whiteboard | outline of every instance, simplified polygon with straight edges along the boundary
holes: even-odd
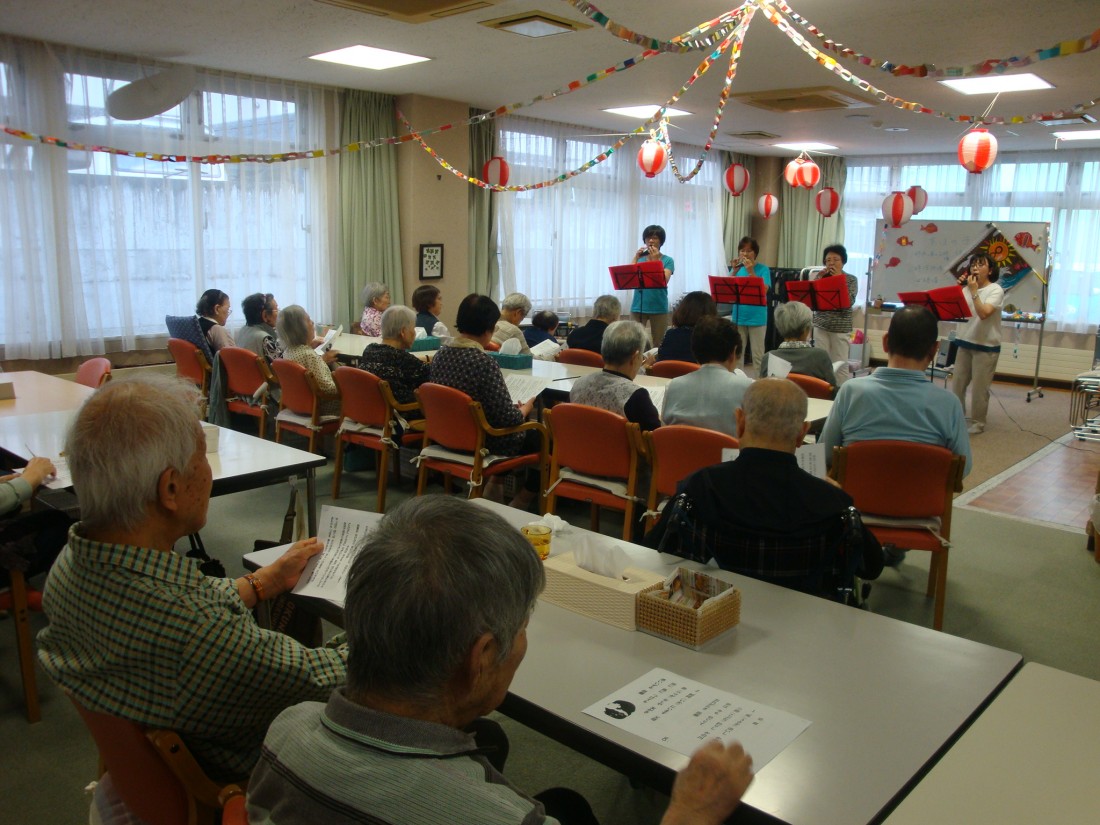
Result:
[[[900,228],[887,228],[883,219],[876,222],[876,252],[872,264],[870,296],[881,296],[885,301],[896,302],[901,291],[921,291],[953,284],[972,253],[980,249],[990,251],[1001,270],[1000,284],[1006,288],[1005,306],[1012,305],[1025,312],[1043,312],[1044,284],[1049,278],[1050,268],[1049,222],[1010,222],[923,220],[916,216]]]

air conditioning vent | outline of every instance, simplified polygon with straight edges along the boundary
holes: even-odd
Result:
[[[745,131],[747,132],[725,133],[730,137],[747,141],[772,140],[779,137],[779,135],[761,131]]]
[[[408,23],[421,23],[491,7],[503,0],[316,0],[319,2]]]
[[[876,105],[877,101],[872,98],[866,98],[846,90],[829,87],[814,87],[802,89],[773,90],[742,94],[732,96],[737,102],[773,112],[784,113],[797,113],[864,108]]]

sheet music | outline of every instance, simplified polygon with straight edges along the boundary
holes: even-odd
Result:
[[[789,713],[689,679],[663,669],[654,669],[585,709],[584,713],[686,756],[691,754],[709,740],[718,738],[727,743],[740,742],[753,761],[753,769],[758,772],[804,732],[812,722]]]
[[[507,373],[505,377],[505,382],[513,402],[523,403],[541,394],[551,383],[550,379],[517,373]]]
[[[293,592],[300,595],[322,598],[343,607],[346,593],[347,578],[350,567],[366,535],[382,519],[380,514],[325,505],[321,508],[318,536],[324,543],[324,550],[309,561]]]

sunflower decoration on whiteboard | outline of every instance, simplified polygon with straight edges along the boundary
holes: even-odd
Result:
[[[999,230],[991,234],[984,244],[979,245],[977,251],[988,253],[993,260],[997,269],[1000,273],[999,282],[1005,290],[1010,289],[1021,280],[1032,272],[1032,267],[1020,254],[1016,248]]]

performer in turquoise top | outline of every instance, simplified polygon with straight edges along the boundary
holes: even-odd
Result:
[[[748,342],[755,374],[759,378],[761,364],[765,351],[765,342],[767,322],[767,305],[733,305],[731,320],[737,327],[742,340]],[[759,253],[759,244],[754,238],[746,236],[738,244],[738,258],[731,262],[731,270],[735,270],[734,277],[745,277],[754,276],[762,278],[769,293],[772,283],[770,269],[765,265],[757,262],[756,258]]]
[[[635,290],[631,308],[631,315],[644,326],[649,320],[652,345],[657,346],[662,341],[668,326],[668,288]],[[674,259],[660,252],[666,238],[665,230],[660,225],[651,225],[646,227],[642,234],[644,245],[634,256],[634,264],[649,261],[662,261],[664,268],[666,280],[671,278],[675,268]]]

